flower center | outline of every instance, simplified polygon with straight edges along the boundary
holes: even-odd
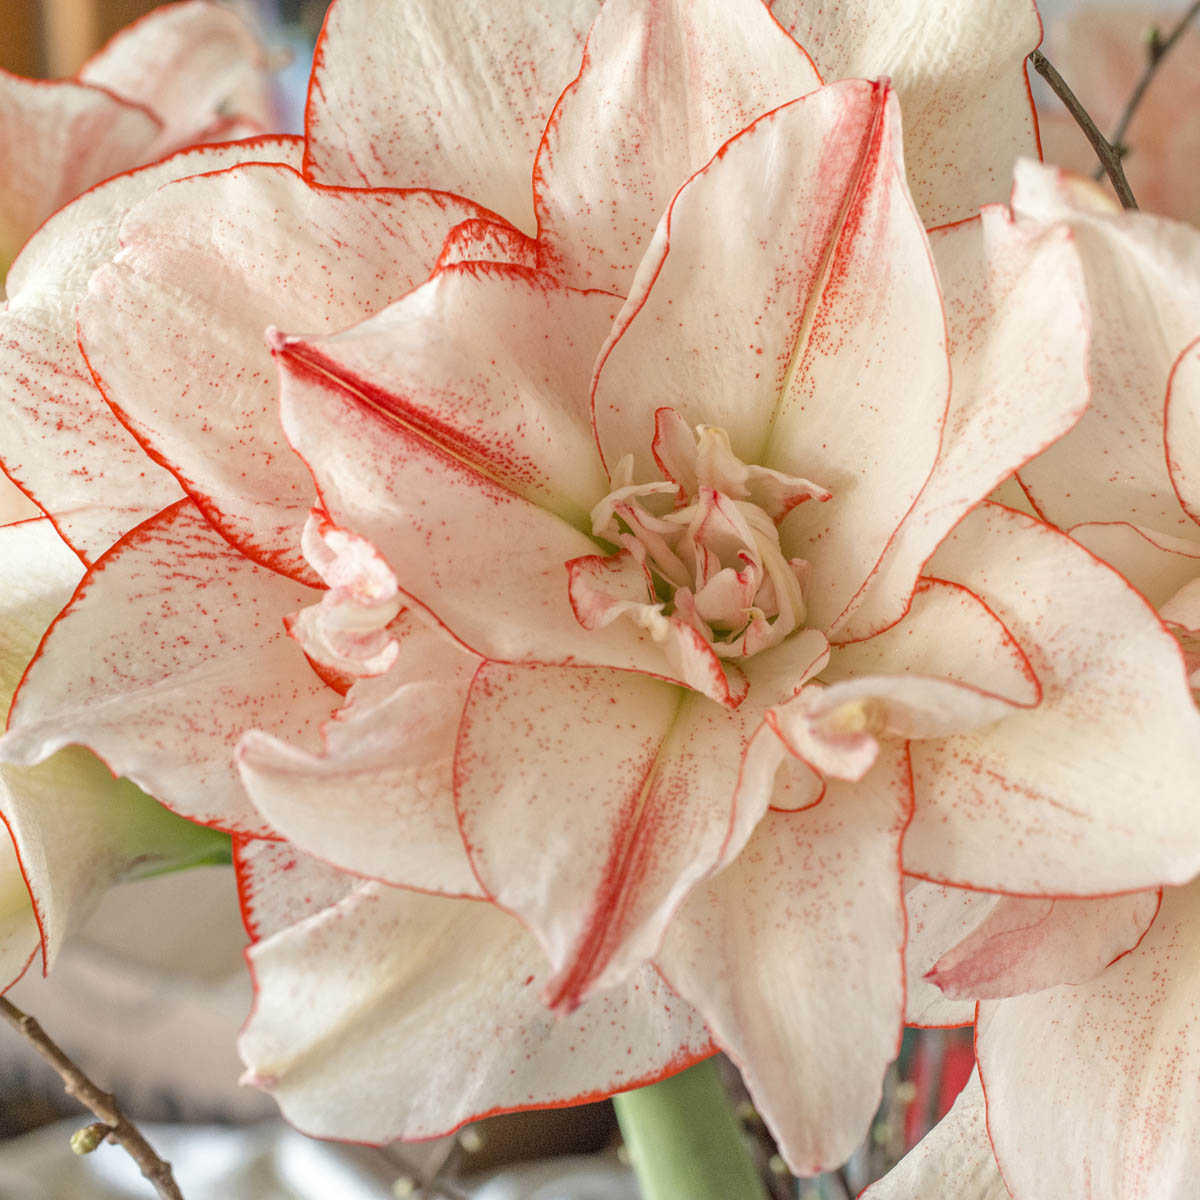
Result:
[[[776,644],[804,624],[806,610],[803,593],[809,570],[806,560],[787,557],[780,544],[778,525],[794,506],[811,498],[829,500],[829,492],[810,481],[744,463],[734,453],[724,429],[699,425],[694,434],[673,409],[658,410],[653,450],[665,480],[641,484],[632,483],[633,463],[629,456],[618,463],[613,478],[614,490],[591,510],[593,534],[619,546],[641,570],[641,582],[619,599],[610,593],[601,624],[622,613],[632,616],[660,641],[668,637],[671,624],[678,621],[698,632],[720,658],[747,657]]]

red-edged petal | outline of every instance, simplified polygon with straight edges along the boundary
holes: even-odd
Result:
[[[650,967],[621,988],[594,998],[567,1018],[550,1013],[539,1000],[547,969],[540,949],[519,923],[490,904],[434,897],[368,883],[341,904],[255,945],[248,954],[256,988],[255,1008],[238,1044],[251,1083],[271,1091],[288,1120],[309,1134],[373,1142],[433,1137],[489,1113],[583,1103],[672,1074],[713,1051],[708,1033],[694,1009],[672,995]]]
[[[977,731],[912,745],[918,807],[904,844],[906,869],[944,882],[1015,893],[1081,895],[1147,888],[1192,876],[1200,865],[1200,814],[1195,803],[1195,781],[1200,775],[1200,720],[1190,695],[1178,646],[1138,592],[1063,534],[1013,511],[986,503],[962,522],[931,561],[930,571],[965,584],[991,608],[1019,642],[1042,688],[1042,703]]]
[[[330,712],[337,697],[321,683],[283,627],[282,617],[316,598],[310,590],[253,564],[232,550],[185,500],[135,529],[97,562],[49,631],[23,681],[9,717],[9,732],[0,744],[7,760],[31,765],[72,742],[88,745],[118,774],[126,776],[183,816],[237,832],[271,834],[244,795],[234,770],[233,749],[240,732],[258,726],[290,739],[303,739]]]
[[[265,58],[248,27],[232,10],[206,0],[186,0],[182,3],[166,5],[120,31],[84,64],[76,76],[81,82],[101,86],[152,111],[164,124],[154,149],[155,157],[192,142],[225,113],[228,105],[264,78]]]
[[[161,122],[149,111],[106,90],[69,81],[42,81],[27,79],[0,71],[0,158],[5,164],[5,176],[0,191],[0,264],[6,264],[46,217],[97,182],[145,161],[160,132]]]
[[[1011,1200],[1012,1195],[999,1172],[988,1134],[984,1097],[977,1072],[973,1072],[970,1079],[947,1114],[903,1160],[884,1177],[861,1193],[861,1200],[959,1200]],[[1030,1194],[1030,1200],[1045,1193],[1038,1191]]]
[[[730,138],[771,109],[815,89],[822,83],[806,54],[782,30],[761,0],[608,0],[590,31],[580,73],[558,102],[540,146],[534,178],[540,242],[556,272],[574,286],[600,288],[624,295],[659,219],[676,190]]]
[[[833,780],[822,803],[801,813],[768,813],[735,863],[691,895],[675,919],[656,962],[674,989],[702,1012],[718,1044],[737,1061],[751,1094],[794,1172],[811,1175],[846,1159],[860,1142],[878,1105],[885,1069],[898,1050],[904,1006],[904,915],[899,872],[899,843],[910,810],[911,780],[903,747],[889,747],[867,779],[853,785]]]
[[[958,0],[891,0],[884,6],[869,0],[771,0],[772,12],[809,53],[826,82],[851,77],[889,76],[898,93],[905,116],[905,154],[914,197],[928,224],[938,224],[972,215],[981,205],[1004,198],[1016,158],[1039,153],[1034,113],[1025,72],[1025,59],[1042,38],[1040,21],[1033,0],[992,0],[972,6],[968,20]]]
[[[428,276],[449,229],[481,210],[455,197],[425,192],[357,191],[316,187],[288,167],[257,164],[178,182],[157,192],[128,214],[121,226],[121,254],[93,277],[79,312],[80,343],[105,398],[154,459],[169,467],[208,518],[250,558],[306,582],[315,582],[300,553],[301,533],[312,501],[312,480],[286,444],[278,417],[278,385],[264,333],[270,324],[325,333],[351,324],[384,307]],[[163,330],[163,312],[170,312],[170,335]]]
[[[76,344],[75,304],[85,294],[90,275],[119,251],[118,228],[127,210],[165,183],[195,173],[220,169],[246,161],[299,159],[299,139],[266,138],[232,145],[196,148],[96,187],[50,218],[26,246],[7,275],[8,306],[0,315],[0,454],[11,477],[49,513],[64,537],[86,563],[91,563],[122,535],[180,497],[179,487],[166,471],[155,464],[115,418],[96,388]]]
[[[1192,520],[1200,524],[1200,338],[1182,352],[1173,366],[1168,385],[1165,435],[1168,470],[1179,501]]]
[[[928,980],[952,998],[983,999],[1018,995],[1065,983],[1080,983],[1092,978],[1141,941],[1159,909],[1160,893],[1153,891],[1093,899],[1064,899],[1003,897],[969,936],[937,960],[928,973]]]
[[[1192,1117],[1200,1103],[1200,1026],[1195,1019],[1199,976],[1200,887],[1165,891],[1160,915],[1138,947],[1089,983],[981,1004],[977,1054],[986,1095],[988,1126],[998,1162],[1015,1197],[1055,1196],[1070,1200],[1159,1200],[1190,1195],[1200,1166],[1200,1131]]]
[[[656,409],[672,406],[690,426],[706,422],[726,429],[739,459],[816,481],[834,494],[829,504],[799,504],[780,527],[785,556],[810,559],[814,570],[806,594],[810,626],[828,629],[856,596],[924,484],[936,457],[949,388],[944,318],[927,242],[903,181],[897,109],[886,86],[857,81],[826,88],[771,113],[735,139],[677,194],[644,259],[597,374],[593,403],[598,440],[610,471],[625,452],[635,455],[638,479],[656,476],[650,450]],[[909,597],[892,596],[895,620]]]
[[[1115,568],[1147,598],[1159,610],[1184,587],[1200,576],[1200,541],[1164,535],[1123,522],[1079,524],[1069,530],[1071,536],[1094,554]]]
[[[995,894],[947,887],[906,876],[904,882],[904,899],[907,916],[907,937],[905,955],[907,977],[905,1024],[925,1028],[946,1028],[973,1024],[975,1016],[975,1001],[950,999],[928,979],[928,971],[946,951],[962,941],[987,915],[1000,899]]]
[[[409,0],[399,21],[393,0],[337,0],[330,9],[316,51],[306,114],[307,142],[305,173],[321,181],[352,186],[426,186],[468,195],[531,232],[533,227],[531,175],[538,142],[555,101],[576,70],[584,36],[599,7],[598,0],[529,0],[520,4],[498,6],[490,0],[464,0],[449,6],[438,0]]]
[[[864,637],[892,616],[878,598],[901,594],[954,523],[1008,475],[1072,427],[1086,407],[1088,331],[1082,272],[1072,238],[1068,230],[1015,219],[1006,207],[991,206],[975,219],[933,231],[930,236],[944,297],[950,344],[952,384],[951,400],[937,462],[924,490],[889,544],[867,595],[837,634],[838,641]],[[1041,330],[1037,339],[1029,336],[1031,326]]]
[[[323,748],[318,754],[258,731],[245,734],[238,747],[238,766],[249,797],[274,828],[300,849],[339,868],[400,885],[455,895],[482,895],[468,861],[455,816],[453,766],[460,717],[478,660],[441,633],[405,616],[395,627],[398,660],[384,676],[354,685],[345,706],[323,729]]]

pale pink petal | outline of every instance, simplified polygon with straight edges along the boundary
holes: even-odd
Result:
[[[464,712],[455,767],[456,799],[468,852],[481,883],[498,903],[521,917],[545,947],[553,972],[544,998],[550,1006],[569,1013],[587,995],[623,980],[658,949],[670,919],[689,890],[719,862],[733,831],[736,808],[744,805],[760,816],[770,799],[770,778],[758,778],[757,796],[741,786],[740,766],[747,739],[762,717],[745,706],[731,713],[701,696],[660,681],[622,672],[487,664],[479,670]]]
[[[1042,688],[1042,703],[977,731],[912,745],[917,810],[905,841],[905,869],[941,881],[996,891],[1081,895],[1146,888],[1191,877],[1200,865],[1195,845],[1200,829],[1194,782],[1200,775],[1200,719],[1191,698],[1178,645],[1128,583],[1064,535],[1025,516],[987,503],[962,521],[931,561],[930,572],[963,583],[988,605],[1020,644]]]
[[[368,883],[341,904],[255,945],[248,953],[256,988],[256,1005],[238,1045],[251,1082],[272,1092],[287,1119],[308,1134],[376,1142],[437,1136],[488,1113],[582,1103],[676,1072],[712,1051],[708,1033],[695,1010],[672,995],[650,967],[618,990],[598,996],[566,1018],[550,1012],[539,1002],[547,971],[541,950],[519,923],[490,904],[439,898]]]
[[[833,780],[822,803],[801,813],[768,813],[736,862],[686,900],[656,961],[674,990],[701,1010],[719,1045],[737,1062],[753,1098],[794,1172],[808,1175],[844,1161],[863,1138],[879,1102],[884,1071],[898,1051],[904,1004],[904,916],[899,874],[899,843],[910,809],[910,776],[903,746],[887,748],[870,776],[853,786]]]
[[[724,428],[739,459],[816,481],[834,495],[829,504],[799,504],[780,528],[785,556],[812,560],[813,574],[806,591],[810,625],[827,630],[854,599],[924,484],[936,457],[949,388],[944,319],[928,246],[904,184],[899,155],[898,112],[886,86],[855,81],[820,90],[769,115],[734,140],[679,192],[655,235],[597,373],[593,402],[598,439],[610,471],[625,452],[635,457],[635,479],[654,477],[649,451],[657,408],[672,406],[690,427],[703,422]],[[901,614],[908,595],[891,595],[892,620]]]
[[[250,938],[256,942],[267,938],[342,901],[362,882],[358,879],[302,852],[289,842],[264,839],[234,837],[233,856],[243,923]]]
[[[1092,323],[1090,374],[1093,395],[1088,409],[1074,429],[1021,470],[1021,479],[1039,511],[1062,528],[1083,522],[1127,521],[1161,533],[1195,536],[1196,526],[1179,507],[1163,448],[1163,410],[1171,371],[1181,353],[1196,338],[1200,305],[1200,231],[1189,226],[1141,214],[1107,213],[1083,202],[1064,174],[1035,163],[1021,162],[1012,201],[1017,211],[1043,221],[1066,221],[1070,225],[1084,266]]]
[[[6,525],[43,516],[42,512],[7,476],[0,474],[0,525]]]
[[[627,294],[634,272],[659,219],[676,190],[728,140],[766,112],[817,88],[821,82],[807,55],[785,34],[761,0],[608,0],[590,31],[580,73],[558,102],[539,151],[534,181],[540,241],[553,268],[569,284]]]
[[[1180,503],[1193,520],[1200,524],[1200,338],[1182,352],[1173,367],[1168,385],[1165,438],[1168,469]]]
[[[153,113],[106,90],[69,81],[46,81],[26,79],[0,71],[0,159],[6,166],[0,194],[0,268],[12,260],[23,243],[51,213],[99,181],[144,161],[159,134],[162,124]]]
[[[948,887],[905,875],[904,898],[907,917],[905,1024],[925,1028],[947,1028],[973,1024],[975,1016],[975,1002],[948,998],[926,975],[942,955],[965,938],[1001,899],[995,894]]]
[[[258,726],[290,739],[302,739],[333,709],[337,696],[321,683],[283,627],[282,618],[315,597],[310,590],[251,563],[231,549],[187,501],[181,501],[130,533],[93,567],[43,641],[17,695],[0,748],[8,761],[32,765],[72,742],[90,746],[113,769],[188,818],[237,832],[271,833],[244,795],[234,770],[233,748],[241,731]]]
[[[323,749],[316,753],[258,731],[246,734],[239,743],[237,759],[246,792],[271,826],[301,850],[339,868],[399,885],[458,895],[482,895],[468,861],[454,810],[454,750],[464,703],[478,660],[442,634],[406,616],[395,627],[398,660],[382,678],[358,683],[349,691],[348,705],[323,727]]]
[[[400,587],[466,646],[487,657],[508,661],[570,662],[631,668],[674,679],[674,668],[652,638],[624,620],[594,631],[581,627],[570,605],[567,562],[596,552],[581,490],[593,478],[597,501],[608,489],[578,422],[578,370],[588,356],[588,341],[603,325],[605,297],[585,297],[515,267],[466,265],[445,270],[380,317],[401,335],[397,357],[406,370],[393,392],[341,363],[341,354],[353,355],[359,335],[375,350],[374,320],[330,339],[275,339],[282,378],[282,416],[289,439],[313,472],[324,507],[339,524],[370,540],[396,574]],[[551,488],[572,521],[533,502]],[[508,369],[499,372],[490,359],[502,353]],[[563,390],[545,388],[546,377],[563,381]],[[442,388],[448,368],[454,388]]]
[[[132,210],[121,225],[121,253],[93,276],[79,312],[80,345],[107,401],[152,456],[171,469],[208,518],[250,558],[309,583],[316,582],[300,555],[301,533],[312,501],[312,479],[286,443],[278,418],[278,385],[265,336],[269,324],[321,333],[349,325],[382,308],[427,277],[450,228],[481,210],[455,197],[426,193],[317,188],[289,167],[255,164],[166,186]],[[163,336],[163,313],[170,312],[170,336]]]
[[[1088,402],[1087,358],[1088,332],[1081,266],[1069,231],[1014,218],[1007,208],[992,205],[976,218],[933,231],[930,236],[944,297],[950,344],[952,391],[941,447],[932,475],[880,561],[870,595],[838,633],[839,641],[861,637],[888,617],[871,597],[902,592],[953,525],[998,483],[1073,426]],[[1040,331],[1035,339],[1028,334],[1033,326]]]
[[[1061,984],[1085,982],[1138,944],[1158,912],[1160,893],[1153,891],[1092,899],[1066,899],[1003,897],[969,936],[940,958],[928,972],[928,979],[951,998],[984,999],[1018,995]]]
[[[988,1133],[984,1096],[977,1071],[973,1074],[947,1114],[902,1161],[885,1176],[861,1193],[861,1200],[975,1200],[1010,1200],[1011,1195],[997,1167]],[[1049,1195],[1038,1190],[1030,1195]],[[1059,1154],[1066,1148],[1060,1142]]]
[[[1168,625],[1186,634],[1194,635],[1200,632],[1200,577],[1195,577],[1161,606],[1160,615]]]
[[[498,7],[489,0],[463,0],[450,6],[439,0],[410,0],[399,20],[393,0],[335,0],[317,46],[308,100],[306,173],[316,180],[352,186],[424,186],[468,195],[532,233],[533,224],[531,179],[536,148],[555,101],[577,70],[585,34],[599,7],[598,0],[535,0]]]
[[[244,143],[186,151],[160,163],[102,184],[51,217],[26,246],[7,275],[8,307],[0,313],[0,455],[10,476],[50,514],[64,537],[86,563],[92,562],[123,534],[180,497],[179,486],[164,469],[155,464],[115,418],[94,383],[76,344],[75,303],[85,294],[90,275],[119,251],[118,228],[127,210],[165,183],[193,173],[222,169],[247,160],[298,160],[302,147],[298,139],[268,138]]]
[[[182,3],[166,5],[120,31],[83,65],[77,77],[81,82],[101,86],[124,98],[143,105],[160,118],[164,125],[155,147],[154,158],[196,140],[205,128],[224,115],[228,104],[266,69],[263,54],[246,24],[231,10],[208,0],[186,0]]]
[[[1095,555],[1116,569],[1145,596],[1156,609],[1160,609],[1187,584],[1200,576],[1200,539],[1188,539],[1157,533],[1123,522],[1078,524],[1069,530],[1071,536]]]
[[[1024,61],[1041,40],[1041,26],[1033,0],[983,0],[964,10],[960,0],[817,0],[773,0],[771,7],[778,20],[809,53],[826,82],[851,77],[890,77],[904,111],[905,153],[913,195],[928,225],[969,217],[980,205],[1005,198],[1014,162],[1020,155],[1037,155],[1037,135]]]
[[[1200,1166],[1200,1131],[1192,1117],[1200,1103],[1200,1027],[1195,1018],[1200,965],[1197,960],[1200,887],[1166,890],[1160,915],[1138,947],[1092,981],[1007,1000],[981,1003],[977,1056],[987,1099],[987,1120],[998,1163],[1015,1196],[1052,1196],[1072,1200],[1154,1200],[1191,1195]]]

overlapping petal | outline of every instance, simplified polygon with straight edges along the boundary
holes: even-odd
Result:
[[[233,864],[236,872],[240,907],[247,934],[256,942],[271,936],[342,901],[361,885],[361,880],[304,853],[287,841],[238,837],[233,840]]]
[[[1197,870],[1195,780],[1200,774],[1200,716],[1192,705],[1179,648],[1141,596],[1128,583],[1064,535],[1013,511],[989,504],[979,507],[959,525],[930,563],[931,571],[969,587],[1003,621],[1026,655],[1043,691],[1040,705],[974,732],[912,744],[917,806],[905,843],[906,869],[944,882],[1014,893],[1080,895],[1147,888],[1190,877]]]
[[[694,1009],[671,994],[648,966],[623,988],[600,995],[566,1018],[549,1012],[539,998],[547,973],[540,948],[517,921],[490,904],[434,897],[367,883],[337,906],[259,943],[248,954],[256,985],[256,1006],[238,1044],[251,1082],[272,1092],[288,1120],[309,1134],[373,1141],[436,1136],[491,1112],[579,1103],[648,1082],[712,1053],[708,1031]]]
[[[1166,455],[1170,477],[1180,503],[1191,518],[1200,525],[1200,338],[1186,347],[1173,366],[1168,384],[1165,433]]]
[[[533,228],[531,177],[536,147],[556,99],[574,74],[586,32],[599,8],[599,0],[541,0],[497,6],[489,0],[463,0],[450,6],[439,0],[416,0],[404,6],[404,20],[398,20],[395,0],[335,0],[317,46],[307,108],[306,175],[323,182],[350,186],[405,187],[417,184],[470,196],[530,232]]]
[[[990,893],[952,888],[907,876],[904,880],[904,900],[907,918],[905,961],[907,977],[905,1024],[918,1027],[943,1028],[973,1024],[975,1015],[975,1001],[950,999],[926,976],[934,964],[947,950],[963,940],[986,916],[1000,898]]]
[[[897,108],[886,86],[855,81],[820,90],[765,117],[733,141],[679,192],[655,234],[597,372],[593,403],[598,442],[610,470],[626,452],[635,455],[635,479],[654,476],[649,451],[656,409],[670,405],[691,427],[702,422],[724,428],[739,459],[812,480],[834,494],[829,504],[798,506],[780,527],[785,554],[812,560],[813,574],[806,595],[809,625],[829,630],[859,595],[896,529],[923,487],[937,455],[949,389],[944,315],[925,237],[903,182]],[[879,603],[893,621],[902,613],[909,591],[900,587]],[[903,378],[903,403],[895,393]]]

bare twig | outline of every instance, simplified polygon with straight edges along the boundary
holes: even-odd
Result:
[[[1101,162],[1103,171],[1107,174],[1124,208],[1137,210],[1138,206],[1124,172],[1119,151],[1106,139],[1060,74],[1038,49],[1030,57],[1030,62],[1064,104],[1088,139]]]
[[[1152,29],[1147,45],[1147,61],[1143,72],[1130,96],[1111,137],[1110,142],[1120,156],[1126,154],[1125,137],[1131,121],[1162,61],[1183,35],[1189,25],[1200,13],[1200,0],[1195,1],[1164,40],[1156,26]]]
[[[108,1131],[103,1137],[98,1129],[94,1129],[96,1146],[105,1138],[120,1143],[137,1164],[143,1175],[155,1188],[161,1200],[184,1200],[172,1176],[170,1164],[159,1158],[144,1137],[122,1112],[113,1096],[103,1091],[87,1077],[59,1046],[52,1041],[34,1018],[22,1012],[5,997],[0,996],[0,1013],[38,1052],[63,1080],[65,1092],[92,1111]],[[81,1152],[87,1152],[86,1142],[94,1139],[85,1139],[80,1146]]]

